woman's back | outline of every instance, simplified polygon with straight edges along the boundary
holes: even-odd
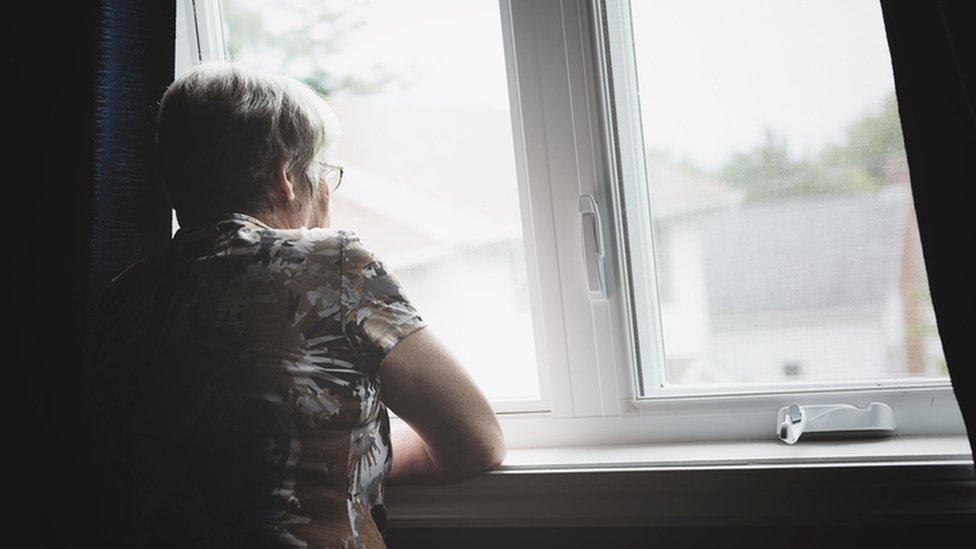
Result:
[[[398,280],[350,231],[327,229],[276,230],[247,215],[231,213],[214,226],[191,232],[181,231],[166,249],[127,270],[112,283],[101,308],[96,356],[96,390],[100,439],[98,463],[105,469],[104,512],[118,521],[110,536],[127,545],[188,544],[254,546],[381,546],[383,488],[391,458],[388,414],[379,394],[378,372],[381,361],[399,340],[426,325],[404,295]]]

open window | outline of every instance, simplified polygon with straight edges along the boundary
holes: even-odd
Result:
[[[281,4],[244,0],[180,2],[177,73],[203,59],[229,58],[299,77],[327,96],[344,125],[339,154],[348,178],[335,199],[335,223],[356,230],[398,272],[419,308],[458,353],[500,414],[511,448],[622,445],[683,441],[775,441],[777,412],[787,406],[884,403],[893,410],[899,436],[961,435],[965,430],[946,373],[926,284],[880,9],[876,2],[810,3],[644,1],[357,2],[333,0]],[[963,459],[965,439],[951,451],[942,453]]]

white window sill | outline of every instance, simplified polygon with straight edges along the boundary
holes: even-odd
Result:
[[[972,463],[968,442],[965,436],[900,436],[870,440],[832,441],[803,440],[791,446],[776,440],[666,443],[634,445],[523,449],[510,450],[502,468],[489,474],[501,474],[518,471],[536,471],[549,469],[572,470],[632,469],[637,470],[748,467],[823,467],[831,464],[850,465],[876,465],[882,463],[951,462],[956,463]]]
[[[905,436],[867,441],[802,441],[792,447],[776,441],[653,444],[649,445],[529,449],[510,450],[503,467],[451,486],[389,486],[386,497],[389,526],[535,526],[694,525],[698,524],[836,521],[909,512],[937,517],[963,514],[976,519],[976,479],[966,436],[909,437]]]

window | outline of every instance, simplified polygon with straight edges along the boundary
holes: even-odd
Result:
[[[775,439],[775,414],[785,405],[888,403],[896,414],[900,434],[957,434],[965,431],[946,374],[925,281],[881,16],[876,2],[712,2],[607,0],[360,2],[181,1],[180,67],[202,59],[229,57],[303,78],[329,97],[345,127],[340,154],[349,178],[336,197],[335,224],[356,229],[400,274],[413,298],[457,352],[499,411],[510,447],[629,444],[682,440]]]
[[[679,413],[681,423],[703,438],[761,436],[768,424],[746,429],[753,415],[793,402],[810,404],[887,402],[895,409],[903,432],[929,433],[960,429],[928,295],[881,12],[878,3],[737,2],[725,4],[660,0],[651,2],[605,2],[595,12],[603,84],[610,151],[617,161],[611,206],[617,209],[623,280],[630,293],[621,311],[630,328],[637,413]],[[709,427],[711,412],[724,412],[730,420],[724,427]],[[926,395],[946,405],[940,412],[924,407]]]
[[[726,3],[662,0],[630,4],[650,216],[655,225],[651,242],[657,257],[663,363],[646,360],[641,364],[644,396],[663,389],[796,382],[891,382],[922,378],[946,379],[946,372],[933,322],[919,242],[880,6],[877,2],[769,2],[748,0]],[[637,318],[639,330],[655,330],[654,325]]]

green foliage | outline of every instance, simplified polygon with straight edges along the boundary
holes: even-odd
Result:
[[[894,158],[905,155],[896,101],[893,95],[885,100],[877,111],[868,112],[851,123],[846,129],[841,143],[827,146],[811,158],[797,159],[791,155],[786,137],[766,129],[763,141],[752,150],[733,155],[717,173],[727,182],[746,191],[747,201],[775,200],[798,196],[843,195],[873,192],[885,184],[886,165]]]
[[[892,156],[901,156],[905,155],[902,134],[895,96],[892,94],[886,98],[878,111],[866,113],[849,125],[846,131],[844,142],[839,146],[829,147],[821,153],[822,161],[829,162],[845,162],[863,169],[871,176],[880,180],[884,178],[885,165]]]
[[[749,198],[775,196],[784,188],[788,190],[804,185],[808,169],[800,162],[794,161],[791,157],[786,138],[767,128],[764,133],[763,143],[748,152],[734,154],[720,170],[721,177],[729,183],[746,191]]]
[[[250,64],[259,65],[263,68],[295,76],[326,97],[338,94],[365,95],[380,91],[398,79],[396,72],[384,67],[359,67],[353,72],[341,73],[330,66],[328,61],[343,49],[346,36],[364,23],[356,14],[366,4],[361,1],[346,4],[316,0],[291,0],[275,3],[274,16],[270,17],[266,6],[256,2],[234,0],[223,3],[228,53],[231,59],[247,59]],[[285,23],[272,28],[268,23],[270,19]]]

